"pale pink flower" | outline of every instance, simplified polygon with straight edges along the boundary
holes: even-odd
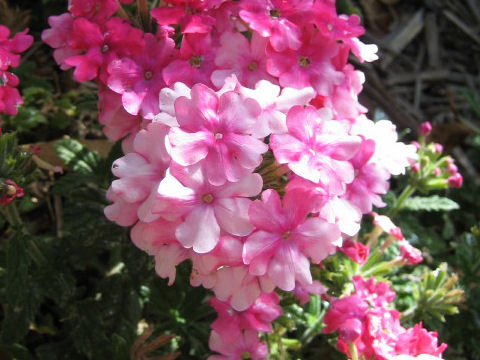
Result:
[[[227,92],[219,97],[215,92],[203,85],[197,84],[192,88],[191,99],[180,97],[175,102],[175,115],[180,126],[171,128],[168,138],[172,147],[170,153],[174,161],[183,166],[189,166],[199,163],[204,168],[209,182],[215,185],[223,185],[226,181],[235,182],[253,171],[262,162],[262,155],[269,147],[261,141],[251,135],[261,113],[261,109],[255,100],[246,98],[235,92]]]
[[[349,201],[360,209],[363,214],[371,212],[373,206],[382,207],[386,205],[382,200],[380,195],[386,194],[389,187],[388,181],[390,177],[390,173],[385,168],[377,166],[376,163],[369,162],[375,150],[375,142],[372,140],[365,140],[357,153],[350,161],[355,170],[355,177],[352,183],[347,184],[346,197]]]
[[[260,297],[262,293],[269,293],[273,291],[275,286],[267,276],[255,276],[249,273],[248,267],[241,265],[243,266],[223,267],[216,272],[216,278],[213,286],[213,290],[217,298],[222,301],[228,301],[234,310],[239,311],[243,311],[247,309]]]
[[[227,182],[220,186],[211,185],[206,178],[200,166],[185,168],[178,166],[172,166],[163,180],[159,184],[156,196],[157,200],[152,209],[153,213],[167,219],[173,219],[181,217],[184,219],[176,230],[176,236],[179,242],[186,248],[191,248],[198,253],[206,253],[214,249],[219,240],[221,230],[236,236],[247,236],[253,229],[248,217],[248,209],[251,203],[250,197],[258,195],[262,188],[262,177],[258,174],[249,174],[235,183]]]
[[[399,242],[399,246],[400,254],[403,260],[409,265],[415,265],[421,262],[422,262],[423,259],[421,250],[418,249],[413,246],[406,240],[402,240]]]
[[[295,106],[287,113],[287,120],[288,134],[272,135],[270,141],[270,145],[278,162],[282,164],[287,164],[291,170],[299,176],[316,183],[324,184],[332,194],[344,193],[346,185],[354,180],[354,168],[349,161],[359,149],[361,142],[359,137],[348,135],[346,129],[340,122],[331,120],[331,112],[326,108],[318,110],[311,106],[305,108],[301,106]]]
[[[303,305],[310,301],[310,295],[313,294],[317,295],[321,295],[326,293],[328,289],[317,280],[312,280],[314,281],[310,284],[303,283],[303,284],[297,282],[293,291],[294,295],[298,298],[300,304]]]
[[[370,214],[374,217],[373,221],[374,225],[378,226],[386,233],[393,236],[398,240],[403,240],[404,238],[402,234],[401,229],[393,223],[389,217],[384,215],[378,215],[377,213],[373,212]]]
[[[269,294],[262,294],[246,311],[236,311],[227,303],[214,298],[210,300],[210,305],[214,308],[218,315],[216,320],[211,324],[211,328],[221,335],[222,339],[228,343],[232,343],[240,335],[243,330],[252,330],[264,332],[272,332],[272,322],[282,314],[282,309],[279,305],[279,298],[277,294],[273,292]]]
[[[142,204],[146,201],[151,193],[156,191],[156,187],[162,178],[170,162],[170,158],[165,147],[165,139],[168,128],[164,125],[160,123],[151,123],[146,129],[142,130],[137,134],[133,143],[133,152],[127,154],[123,157],[115,161],[112,165],[112,173],[119,178],[113,181],[107,193],[107,199],[114,203],[106,207],[104,211],[106,216],[111,220],[116,222],[122,226],[127,226],[131,225],[136,221],[138,216],[137,212],[141,209]]]
[[[244,246],[243,255],[244,262],[249,265],[249,273],[260,276],[267,275],[276,286],[286,291],[294,290],[296,281],[302,284],[312,284],[312,279],[308,257],[316,264],[335,251],[340,235],[338,227],[315,217],[306,218],[311,211],[311,203],[305,192],[293,190],[286,193],[283,200],[283,209],[278,194],[273,190],[267,190],[262,193],[262,201],[256,200],[251,206],[249,211],[250,219],[256,229],[247,239]]]
[[[248,330],[239,335],[232,343],[224,342],[220,334],[213,330],[209,340],[209,346],[211,350],[222,355],[212,355],[208,357],[208,360],[234,360],[251,359],[256,360],[265,359],[267,355],[267,349],[266,344],[260,341],[258,333],[256,331]]]

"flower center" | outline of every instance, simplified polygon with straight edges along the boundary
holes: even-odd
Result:
[[[190,67],[191,66],[196,68],[200,68],[201,64],[202,64],[203,60],[202,56],[192,56],[189,60]]]
[[[223,138],[223,134],[219,132],[215,133],[214,136],[215,140],[221,140]]]
[[[17,191],[16,187],[12,185],[7,185],[6,188],[6,192],[8,196],[11,196],[16,195]]]
[[[282,240],[286,241],[290,240],[291,232],[292,231],[287,231],[283,233],[282,236]]]
[[[204,196],[203,194],[202,200],[204,203],[209,204],[213,202],[214,198],[212,194],[205,194]]]
[[[144,75],[144,77],[147,81],[152,79],[153,77],[153,72],[151,71],[146,71]]]
[[[269,13],[270,17],[275,18],[279,18],[280,16],[280,11],[277,9],[273,9],[269,11]]]
[[[250,352],[246,351],[242,354],[242,359],[247,360],[247,359],[251,359],[251,355]]]
[[[108,52],[110,49],[108,45],[106,44],[105,43],[102,47],[101,52],[104,53]]]
[[[311,62],[310,59],[304,56],[300,56],[302,57],[299,57],[299,64],[300,66],[305,68],[310,66]]]
[[[331,31],[333,30],[333,25],[331,24],[327,24],[327,28],[330,32]]]
[[[248,66],[248,70],[253,71],[257,70],[258,68],[258,62],[254,61],[252,61]]]

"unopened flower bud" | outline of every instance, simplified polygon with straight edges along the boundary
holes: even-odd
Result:
[[[457,172],[458,173],[456,173],[448,178],[448,183],[449,187],[455,188],[459,188],[462,186],[463,182],[463,178],[461,174]]]
[[[353,343],[360,338],[362,331],[362,322],[358,319],[352,318],[345,321],[339,329],[339,338],[348,344],[349,343]]]
[[[441,170],[439,168],[435,168],[433,171],[433,175],[435,176],[439,176],[441,174]]]
[[[448,165],[447,169],[448,173],[452,174],[450,175],[455,175],[458,171],[458,167],[454,164],[452,163]]]
[[[443,145],[442,145],[438,143],[434,143],[434,148],[436,153],[441,154],[443,151]]]
[[[421,147],[421,146],[417,141],[413,141],[412,140],[411,145],[415,146],[415,147],[418,151]]]
[[[416,163],[411,166],[411,171],[416,173],[420,171],[421,167],[419,163]]]
[[[424,123],[420,124],[418,129],[420,134],[424,136],[428,136],[430,135],[432,130],[432,126],[430,122],[426,121],[428,122],[422,122]]]

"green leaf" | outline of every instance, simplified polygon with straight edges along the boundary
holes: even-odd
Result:
[[[404,204],[404,208],[408,210],[415,211],[449,211],[459,209],[459,206],[456,202],[445,197],[441,197],[437,195],[426,197],[412,197],[406,200]]]
[[[66,165],[71,166],[73,170],[78,171],[84,173],[94,173],[96,168],[100,162],[100,158],[98,153],[90,151],[88,148],[76,140],[72,139],[62,139],[55,144],[55,148],[60,158],[64,161]]]

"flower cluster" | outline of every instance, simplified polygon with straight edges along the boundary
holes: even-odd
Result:
[[[16,34],[10,39],[10,30],[6,27],[0,24],[0,112],[9,115],[16,115],[18,111],[18,106],[23,105],[23,100],[21,97],[17,88],[19,81],[18,77],[9,71],[12,68],[18,67],[20,63],[20,54],[28,49],[33,44],[33,36],[27,35],[28,29]]]
[[[157,275],[174,283],[177,265],[188,259],[192,262],[191,285],[211,289],[216,296],[211,303],[219,316],[211,326],[210,348],[216,352],[210,359],[266,358],[266,345],[260,341],[259,332],[271,332],[271,322],[281,314],[275,289],[292,292],[304,303],[310,294],[322,294],[327,290],[312,277],[311,268],[339,249],[360,263],[368,256],[368,249],[350,240],[359,231],[362,215],[371,213],[373,208],[385,206],[380,196],[388,191],[390,175],[400,175],[417,160],[416,147],[399,142],[395,126],[389,121],[370,121],[358,99],[365,76],[346,61],[351,52],[361,61],[376,60],[376,46],[363,44],[357,37],[364,33],[358,16],[337,15],[333,0],[312,1],[254,0],[168,0],[149,12],[156,25],[154,33],[139,29],[122,8],[133,1],[97,0],[91,1],[71,0],[69,12],[49,19],[51,28],[43,32],[42,39],[54,49],[54,57],[62,69],[73,68],[76,81],[96,81],[99,88],[99,120],[107,137],[113,140],[123,139],[124,156],[113,163],[112,170],[116,177],[107,192],[106,217],[122,226],[132,226],[131,238],[135,245],[155,258]],[[340,330],[339,344],[355,342],[361,352],[384,359],[387,354],[399,354],[398,350],[388,350],[397,339],[413,348],[421,347],[419,337],[431,339],[434,335],[416,327],[407,331],[399,325],[398,313],[385,307],[394,297],[387,285],[366,283],[356,279],[357,292],[350,297],[335,301],[326,319],[328,331]],[[141,17],[148,17],[146,10],[139,6]],[[439,355],[443,346],[430,353]],[[411,350],[407,354],[416,355],[421,352]],[[385,329],[394,333],[383,335]]]
[[[430,332],[423,328],[421,323],[407,329],[401,326],[399,319],[400,315],[398,311],[389,309],[389,304],[393,301],[395,294],[385,282],[375,283],[374,279],[365,280],[360,276],[354,276],[353,281],[355,288],[354,294],[333,301],[324,319],[325,324],[324,333],[330,333],[338,330],[337,349],[352,357],[352,352],[356,352],[357,357],[363,356],[368,359],[372,358],[384,360],[391,359],[403,359],[402,354],[406,358],[429,355],[440,357],[447,346],[446,344],[438,345],[437,334],[434,332]]]

